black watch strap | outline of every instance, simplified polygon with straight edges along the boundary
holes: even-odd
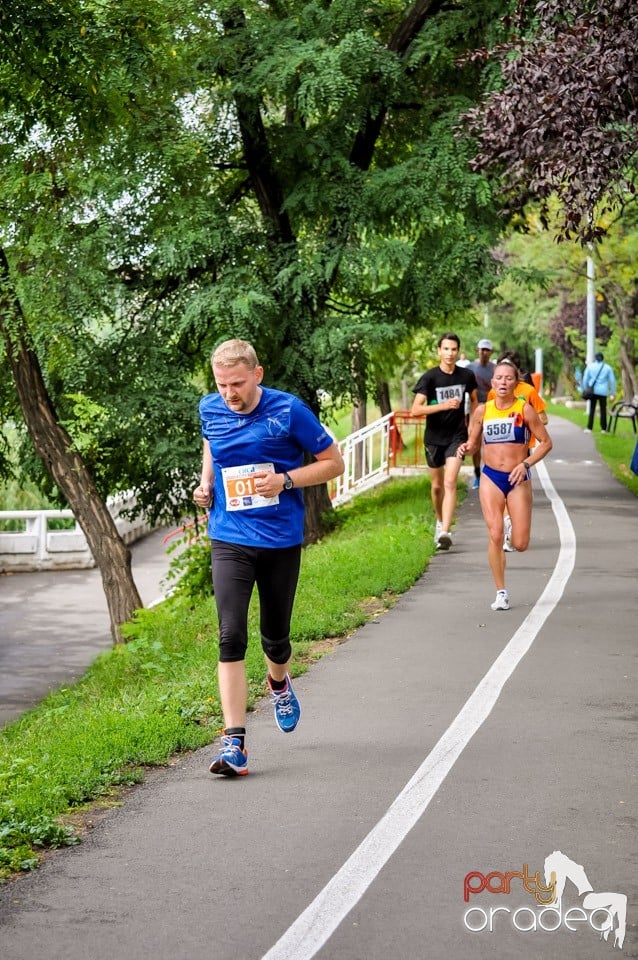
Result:
[[[292,479],[285,470],[283,473],[284,480],[284,484],[283,489],[288,491],[294,487],[294,483]]]

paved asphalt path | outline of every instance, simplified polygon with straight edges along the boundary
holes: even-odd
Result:
[[[0,727],[9,722],[37,703],[50,691],[81,676],[98,654],[111,648],[110,622],[99,570],[93,569],[0,574]],[[143,603],[148,606],[162,597],[171,558],[170,545],[162,543],[169,530],[161,529],[132,544],[132,570]]]
[[[3,960],[288,960],[509,960],[520,955],[547,960],[595,960],[610,956],[638,957],[638,865],[636,763],[636,558],[638,503],[600,463],[591,437],[563,420],[551,420],[555,449],[535,475],[533,541],[529,552],[507,558],[512,610],[492,614],[493,590],[485,556],[486,536],[475,492],[470,493],[459,514],[453,550],[434,557],[426,573],[392,610],[362,628],[296,681],[303,712],[297,732],[286,737],[275,728],[269,704],[263,701],[249,719],[250,776],[232,781],[208,775],[209,748],[181,758],[130,792],[123,806],[104,815],[82,845],[54,855],[36,872],[0,889],[0,955]],[[557,931],[556,914],[541,916],[531,884],[511,876],[509,893],[484,890],[464,897],[464,881],[503,890],[506,872],[535,874],[554,850],[572,860],[574,880],[586,879],[601,903],[629,901],[623,952],[592,929],[605,921],[586,907],[584,884],[566,881]]]

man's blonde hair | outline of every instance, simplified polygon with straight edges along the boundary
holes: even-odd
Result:
[[[239,339],[231,339],[222,343],[215,348],[211,357],[211,365],[217,365],[225,367],[233,367],[241,363],[245,364],[249,369],[253,369],[259,365],[259,361],[255,349],[249,342]]]

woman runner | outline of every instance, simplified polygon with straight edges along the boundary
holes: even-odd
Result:
[[[532,498],[531,467],[545,457],[552,448],[552,441],[538,414],[525,398],[515,393],[520,373],[511,360],[504,360],[496,364],[492,381],[495,397],[476,408],[471,421],[468,441],[459,446],[458,454],[461,458],[478,450],[482,438],[483,477],[479,487],[480,503],[489,534],[488,559],[497,590],[495,601],[491,605],[492,611],[509,610],[510,604],[505,582],[506,555],[503,550],[504,534],[504,510],[506,506],[512,523],[511,544],[517,551],[525,551],[529,545],[531,524]],[[530,452],[529,447],[531,434],[538,441]]]

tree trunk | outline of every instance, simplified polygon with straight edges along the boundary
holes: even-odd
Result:
[[[304,544],[314,543],[321,539],[326,533],[326,525],[322,515],[333,509],[328,490],[328,485],[324,483],[311,487],[307,487],[303,489],[305,509],[304,532]]]
[[[636,308],[638,304],[638,298],[633,297],[633,304],[626,300],[624,304],[624,308],[619,316],[620,324],[619,338],[620,342],[620,358],[622,390],[622,399],[633,400],[634,396],[638,395],[638,379],[636,375],[636,353],[634,332],[636,324]]]
[[[377,400],[382,418],[392,412],[389,387],[388,381],[378,379],[377,382]],[[395,451],[399,451],[403,449],[403,442],[402,437],[395,420],[394,425],[394,437],[392,446]]]
[[[389,385],[387,381],[379,379],[378,378],[376,387],[377,401],[380,410],[381,418],[392,412],[390,397]]]
[[[634,335],[638,297],[632,297],[623,291],[618,285],[614,284],[608,298],[609,306],[618,326],[620,349],[619,355],[620,369],[620,389],[618,398],[631,401],[638,392],[638,381],[635,368],[636,362]]]
[[[356,432],[367,425],[367,405],[365,400],[355,402],[352,409],[351,420],[352,432]]]
[[[37,356],[28,345],[23,314],[14,294],[12,304],[0,301],[0,331],[6,344],[7,353],[24,419],[35,448],[49,473],[67,501],[84,533],[101,575],[109,611],[113,643],[123,642],[121,625],[131,619],[135,611],[143,606],[132,576],[130,551],[121,538],[112,518],[80,456],[73,450],[71,438],[58,421],[45,385]],[[0,252],[0,271],[7,277],[8,267],[4,254]],[[12,315],[10,325],[2,318],[5,312]]]
[[[352,432],[355,433],[367,425],[367,405],[365,395],[354,402],[352,413]],[[366,457],[366,447],[362,444],[358,444],[354,449],[354,478],[359,479],[363,476],[367,468]],[[363,383],[359,389],[365,390],[365,386]]]

